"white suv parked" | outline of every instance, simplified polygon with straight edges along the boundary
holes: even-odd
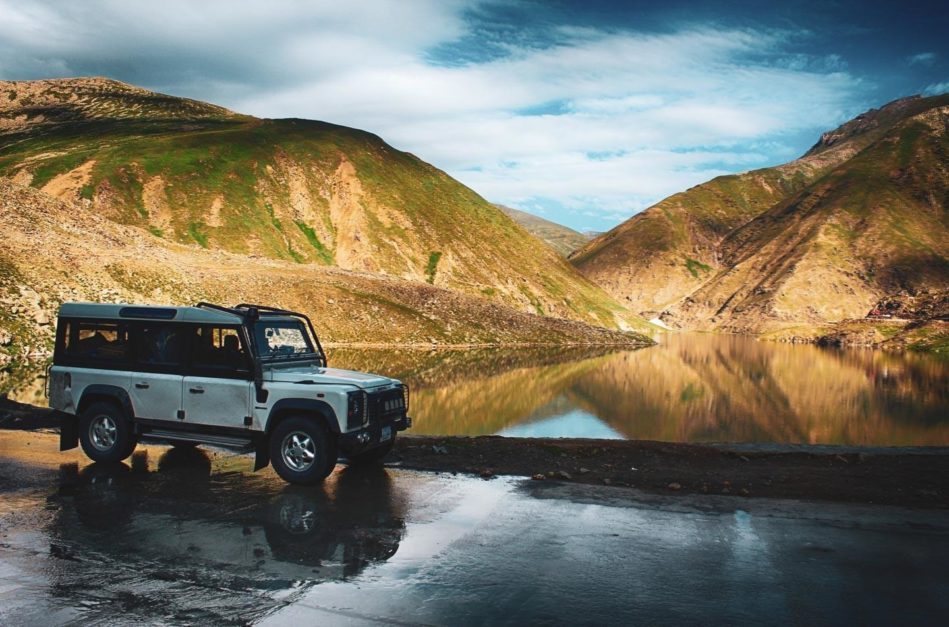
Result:
[[[255,471],[271,463],[278,474],[290,483],[308,484],[321,482],[333,469],[341,452],[352,464],[378,462],[392,449],[397,432],[409,428],[408,387],[397,380],[372,374],[330,368],[310,320],[302,314],[258,305],[242,304],[229,308],[207,303],[184,307],[67,303],[60,308],[54,357],[49,376],[50,407],[62,412],[61,451],[80,446],[95,461],[118,461],[129,457],[139,441],[154,441],[189,447],[200,443],[256,453]]]

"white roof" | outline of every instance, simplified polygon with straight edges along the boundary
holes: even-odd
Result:
[[[215,324],[240,324],[242,320],[241,316],[227,312],[208,308],[188,306],[184,307],[132,304],[107,304],[80,302],[68,302],[61,305],[58,316],[69,318],[81,318],[135,320],[163,320],[170,321]]]

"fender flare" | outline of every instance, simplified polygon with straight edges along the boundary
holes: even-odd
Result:
[[[128,418],[131,419],[135,416],[134,409],[128,391],[118,386],[103,384],[91,384],[84,389],[77,405],[77,416],[81,414],[94,400],[103,398],[114,401],[125,411]]]
[[[325,401],[313,399],[281,399],[274,404],[268,416],[266,432],[270,433],[282,417],[289,414],[298,413],[316,414],[320,416],[326,427],[334,434],[340,434],[340,426],[335,412],[331,406]]]

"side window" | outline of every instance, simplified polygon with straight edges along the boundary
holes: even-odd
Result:
[[[71,321],[60,319],[57,328],[57,332],[56,343],[54,351],[54,362],[57,364],[63,364],[68,358],[72,336],[72,330],[75,323]]]
[[[135,344],[137,363],[146,369],[169,370],[174,370],[180,365],[183,351],[185,330],[181,325],[161,324],[147,324],[138,328],[133,335]]]
[[[64,354],[71,360],[95,367],[107,367],[127,363],[129,354],[129,337],[127,325],[122,323],[100,322],[86,322],[80,321],[69,323],[64,339]]]
[[[244,378],[249,372],[249,359],[237,328],[202,326],[197,328],[194,339],[191,344],[191,367],[195,372],[208,376],[235,377]]]

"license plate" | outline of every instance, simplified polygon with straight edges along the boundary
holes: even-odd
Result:
[[[386,426],[381,428],[380,442],[385,442],[392,438],[392,430],[391,426]]]

